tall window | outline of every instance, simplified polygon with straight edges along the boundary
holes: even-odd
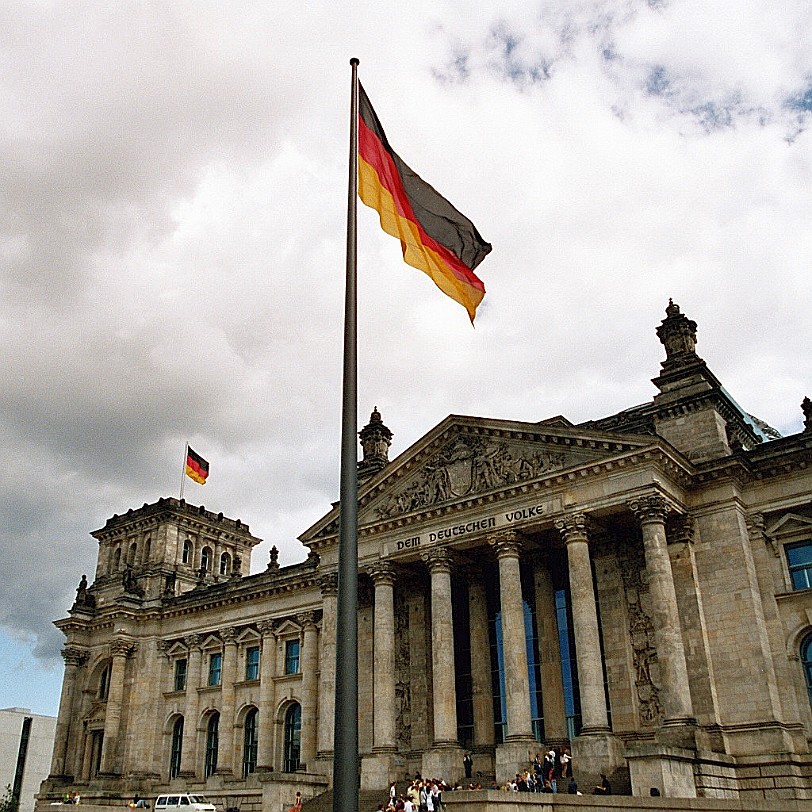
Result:
[[[219,713],[215,712],[210,716],[207,727],[207,731],[204,769],[206,779],[216,771],[218,758],[219,738]]]
[[[224,576],[229,574],[230,566],[230,557],[228,553],[224,552],[220,558],[219,570],[219,574]]]
[[[169,775],[170,779],[176,778],[180,774],[184,721],[184,717],[178,717],[173,726],[170,754],[170,760]]]
[[[212,553],[210,548],[207,546],[202,549],[201,556],[201,567],[206,571],[210,571],[212,564]]]
[[[101,765],[101,756],[102,752],[104,735],[103,730],[94,730],[91,734],[91,761],[90,778],[94,777],[99,773]]]
[[[222,670],[222,654],[218,652],[210,655],[209,665],[208,684],[210,686],[216,686],[221,684]]]
[[[137,548],[137,543],[133,542],[130,546],[127,555],[127,564],[131,566],[135,564],[136,560]]]
[[[251,646],[246,649],[246,663],[245,680],[255,680],[259,678],[260,650],[258,646]]]
[[[245,718],[244,728],[243,765],[243,777],[255,771],[257,763],[257,750],[258,746],[257,729],[257,718],[258,712],[256,708],[252,708],[247,714]]]
[[[183,658],[175,661],[174,682],[174,691],[184,691],[186,687],[187,669],[187,658]]]
[[[301,706],[295,702],[288,709],[285,715],[284,726],[284,761],[283,772],[294,772],[299,769],[300,763]]]
[[[810,702],[812,705],[812,634],[808,634],[803,640],[800,651],[802,666],[804,670],[805,679]]]
[[[108,663],[104,668],[101,673],[99,681],[99,685],[97,697],[101,700],[106,701],[109,693],[109,685],[111,673],[111,664]]]
[[[299,640],[287,640],[285,648],[285,674],[297,674],[299,671],[299,662],[300,644]]]
[[[151,556],[151,540],[147,539],[144,546],[143,563],[148,564]]]
[[[807,541],[785,546],[788,561],[789,569],[793,587],[796,590],[808,589],[812,587],[812,542]]]
[[[114,552],[113,559],[112,568],[111,572],[113,573],[118,572],[120,568],[121,552],[120,547],[117,547]]]
[[[183,564],[190,564],[192,557],[192,545],[189,540],[185,540],[183,544],[182,561]]]

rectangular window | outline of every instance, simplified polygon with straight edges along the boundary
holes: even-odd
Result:
[[[208,681],[208,686],[216,686],[221,684],[222,660],[222,653],[215,653],[210,655]]]
[[[297,674],[299,671],[299,659],[300,645],[299,640],[289,640],[286,642],[285,653],[285,674]]]
[[[258,646],[251,646],[246,649],[246,661],[245,680],[257,680],[259,676],[260,650]]]
[[[174,682],[174,691],[184,691],[186,687],[187,669],[187,659],[183,658],[175,661]]]
[[[793,589],[799,590],[812,588],[812,542],[807,541],[785,546]]]

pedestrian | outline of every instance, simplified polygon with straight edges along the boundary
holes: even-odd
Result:
[[[463,763],[465,774],[465,778],[470,779],[472,776],[472,771],[473,761],[470,752],[466,751],[463,758]]]

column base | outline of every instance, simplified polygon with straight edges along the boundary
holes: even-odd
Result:
[[[382,749],[363,756],[362,755],[361,766],[360,789],[365,790],[378,790],[389,787],[392,782],[402,778],[405,770],[405,760],[393,749]]]
[[[697,750],[697,724],[695,719],[691,717],[666,719],[656,734],[657,743],[667,748],[676,748],[692,750]]]
[[[497,784],[501,786],[507,782],[514,779],[516,774],[528,769],[532,761],[533,755],[540,747],[534,738],[529,736],[525,738],[512,738],[505,742],[496,746],[495,753],[495,776]]]
[[[657,787],[662,797],[687,798],[696,798],[697,794],[694,772],[695,751],[691,749],[672,748],[655,745],[634,745],[627,748],[625,755],[629,766],[632,791],[633,796],[649,796],[652,787]]]
[[[610,732],[603,731],[594,731],[582,732],[572,740],[571,752],[572,758],[570,767],[579,789],[584,795],[592,794],[593,787],[599,785],[601,773],[609,778],[614,793],[621,793],[624,785],[628,783],[627,764],[624,755],[624,744]]]
[[[434,746],[431,750],[424,752],[422,759],[421,774],[423,778],[441,778],[452,786],[456,786],[464,772],[463,759],[463,751],[458,743],[448,743]]]

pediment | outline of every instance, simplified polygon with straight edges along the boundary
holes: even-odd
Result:
[[[812,536],[812,519],[804,516],[792,513],[787,513],[767,528],[765,528],[765,533],[769,538],[779,539],[787,537],[802,535]]]
[[[167,656],[171,657],[182,656],[186,655],[188,652],[188,647],[184,644],[179,641],[176,642],[165,652]]]
[[[450,416],[388,465],[359,489],[359,525],[396,520],[401,516],[433,510],[454,502],[493,495],[569,469],[578,469],[652,444],[652,437],[621,436],[579,429],[562,418],[544,424]],[[309,539],[330,536],[336,532],[338,511],[336,507],[300,537],[306,544]]]
[[[301,631],[301,627],[290,619],[282,620],[275,631],[277,638],[294,635],[298,636]]]

